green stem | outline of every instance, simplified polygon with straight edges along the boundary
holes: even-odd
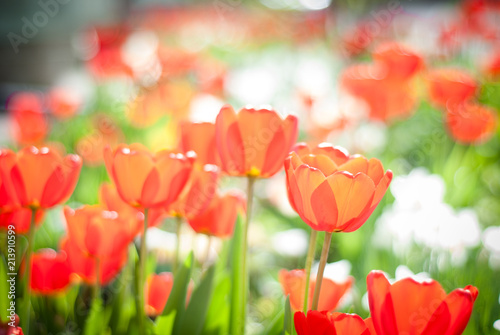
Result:
[[[96,277],[93,290],[93,301],[96,301],[101,295],[100,276],[100,262],[99,258],[95,258],[95,277]]]
[[[310,236],[308,252],[307,254],[305,268],[306,275],[306,279],[304,297],[303,312],[306,314],[308,310],[308,305],[309,289],[311,269],[312,264],[316,247],[317,231],[313,229],[312,228]]]
[[[325,232],[325,237],[319,265],[317,274],[313,300],[312,305],[312,310],[317,310],[323,277],[323,275],[327,260],[332,236],[332,232]]]
[[[31,212],[30,228],[27,236],[28,244],[25,256],[24,263],[25,270],[24,287],[24,306],[25,310],[23,315],[24,317],[20,320],[25,334],[29,335],[29,331],[31,308],[31,289],[30,285],[31,273],[31,256],[33,252],[34,246],[35,223],[36,213],[36,209],[32,209]]]
[[[176,236],[177,238],[176,243],[176,247],[173,265],[173,273],[175,273],[177,269],[179,262],[180,255],[181,235],[182,221],[182,217],[180,216],[176,216]]]
[[[241,302],[242,300],[240,319],[241,334],[245,334],[246,308],[246,304],[249,288],[249,277],[247,264],[248,242],[248,234],[251,217],[253,202],[254,185],[255,181],[255,177],[248,177],[247,182],[247,210],[244,230],[243,243],[242,267],[243,279],[242,291],[240,292]]]
[[[144,327],[146,315],[145,314],[145,309],[144,286],[146,274],[146,262],[147,258],[146,241],[146,234],[148,227],[148,211],[147,207],[144,211],[144,224],[143,233],[141,237],[140,251],[139,258],[139,272],[138,295],[138,303],[139,311],[138,309],[140,334],[145,334],[145,327]]]

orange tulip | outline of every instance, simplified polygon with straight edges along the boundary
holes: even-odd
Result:
[[[477,82],[466,72],[459,69],[443,68],[441,69],[436,69],[430,72],[427,79],[429,87],[429,92],[431,101],[438,106],[442,107],[446,107],[448,102],[449,101],[454,104],[462,103],[475,96],[478,86]]]
[[[64,292],[66,288],[70,285],[71,273],[67,260],[67,255],[63,252],[57,252],[51,249],[42,249],[33,254],[31,261],[31,271],[30,286],[34,294],[50,295]]]
[[[244,195],[238,192],[231,192],[224,195],[215,194],[208,208],[204,211],[194,217],[188,218],[188,222],[195,232],[217,237],[224,238],[230,237],[232,235],[237,216],[240,211],[245,211],[246,204],[245,203]]]
[[[231,106],[225,105],[217,116],[216,125],[216,141],[222,164],[222,170],[229,175],[258,177],[265,178],[270,177],[279,171],[282,167],[282,163],[298,136],[297,123],[297,117],[290,115],[283,120],[275,110],[263,109],[243,108],[237,115]]]
[[[433,280],[420,283],[411,278],[406,278],[391,284],[381,271],[372,271],[367,278],[367,285],[371,317],[377,334],[400,334],[404,333],[417,335],[424,334],[461,334],[464,330],[470,317],[474,302],[478,294],[478,289],[470,285],[462,289],[457,289],[447,295],[439,283]]]
[[[409,80],[395,80],[388,76],[386,69],[378,64],[357,64],[349,67],[342,72],[340,82],[342,87],[349,93],[367,104],[370,119],[385,121],[408,116],[413,112],[416,102],[416,98],[412,92]],[[402,69],[400,73],[395,70],[393,76],[402,76],[404,71]]]
[[[15,141],[22,145],[38,144],[44,140],[49,130],[49,124],[43,112],[42,100],[40,96],[34,93],[24,92],[15,95],[8,101],[7,108],[12,119],[12,123],[13,134]]]
[[[336,313],[328,314],[327,311],[320,311],[312,310],[307,313],[307,317],[303,312],[296,312],[294,315],[294,324],[298,335],[329,335],[333,334],[340,335],[370,335],[371,333],[364,320],[359,316],[355,314]]]
[[[175,216],[186,217],[192,217],[204,211],[209,205],[217,190],[217,183],[219,175],[219,170],[217,166],[208,164],[199,169],[196,168],[192,170],[191,175],[184,189],[177,199],[169,208],[170,213]]]
[[[382,65],[387,73],[388,78],[396,80],[407,80],[414,76],[423,66],[423,58],[409,48],[395,42],[389,42],[378,46],[373,53],[373,57],[376,63]]]
[[[475,103],[469,102],[455,105],[449,104],[446,115],[446,124],[449,131],[454,139],[459,142],[466,143],[479,143],[484,142],[490,139],[496,131],[498,123],[498,118],[495,111],[485,106]]]
[[[166,151],[160,151],[154,155],[148,151],[145,147],[139,144],[133,144],[129,146],[119,145],[114,151],[107,147],[104,152],[104,156],[107,170],[110,177],[117,189],[119,194],[124,201],[132,206],[141,208],[166,207],[173,203],[178,197],[185,185],[189,177],[192,167],[192,162],[195,158],[190,155],[176,154]]]
[[[392,173],[389,169],[385,173],[380,160],[373,158],[369,160],[359,155],[351,156],[342,148],[334,147],[327,143],[323,143],[312,149],[303,143],[299,143],[285,161],[285,168],[287,176],[287,187],[290,204],[299,215],[311,228],[319,231],[336,232],[352,232],[361,227],[379,203],[386,191],[392,179]]]
[[[7,191],[8,185],[7,187],[9,176],[5,179],[2,175],[2,170],[10,171],[14,165],[16,161],[16,155],[12,150],[2,148],[0,151],[0,213],[9,212],[19,207],[18,200],[16,194],[11,194]]]
[[[145,289],[146,303],[146,314],[149,316],[155,316],[160,315],[165,307],[172,289],[173,285],[174,278],[172,273],[168,272],[162,272],[164,273],[150,275],[147,280]]]
[[[207,122],[198,123],[184,122],[180,126],[180,138],[179,149],[183,152],[193,151],[196,152],[197,160],[200,164],[209,164],[220,165],[220,160],[216,145],[215,134],[215,124]]]
[[[77,245],[66,237],[61,242],[61,250],[66,252],[68,259],[68,263],[71,271],[81,277],[84,282],[90,285],[94,285],[96,282],[96,268],[99,267],[99,281],[100,285],[104,285],[110,282],[120,271],[126,263],[128,250],[124,250],[118,251],[106,257],[98,259],[90,255],[79,249]]]
[[[137,221],[141,226],[144,219],[144,214],[140,211],[124,202],[119,195],[115,186],[110,183],[102,183],[99,189],[99,202],[106,210],[111,211],[117,212],[121,218],[128,218]]]
[[[8,195],[11,199],[18,199],[20,206],[33,209],[46,209],[65,202],[71,195],[76,185],[82,164],[80,157],[76,155],[68,155],[63,157],[54,150],[47,147],[38,148],[34,147],[26,147],[18,152],[12,165],[12,159],[6,155],[0,155],[0,172],[2,176],[2,180]]]
[[[32,213],[31,209],[23,208],[19,208],[9,211],[0,211],[0,230],[8,230],[10,225],[14,225],[16,234],[25,234],[29,231]],[[35,224],[38,225],[43,222],[44,212],[40,210],[35,213]]]
[[[121,253],[126,251],[128,246],[141,228],[134,219],[133,221],[128,217],[123,218],[119,216],[117,212],[106,211],[101,206],[92,206],[88,205],[75,210],[68,207],[63,208],[67,224],[69,241],[85,254],[97,258],[108,257],[115,253]]]
[[[289,271],[282,269],[279,273],[279,280],[285,296],[289,296],[291,306],[294,311],[301,311],[304,303],[304,293],[306,281],[306,274],[304,270],[293,270]],[[321,289],[322,289],[320,299],[319,298],[318,310],[323,311],[333,312],[341,299],[350,289],[353,282],[352,278],[343,283],[337,283],[327,278],[323,278]],[[313,295],[315,287],[315,279],[311,279],[309,290],[308,309],[311,309]]]

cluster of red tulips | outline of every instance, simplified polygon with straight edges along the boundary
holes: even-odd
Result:
[[[466,326],[478,290],[471,286],[455,290],[447,296],[439,284],[434,281],[419,283],[412,279],[405,279],[391,284],[381,272],[375,271],[367,276],[371,317],[365,321],[356,315],[333,313],[340,299],[351,286],[351,282],[339,285],[323,277],[332,235],[336,232],[351,232],[360,228],[378,205],[392,180],[392,171],[385,170],[378,159],[348,154],[344,149],[324,143],[311,147],[303,143],[296,144],[298,121],[293,115],[283,118],[274,110],[245,108],[237,113],[228,105],[221,109],[214,124],[207,123],[183,125],[179,152],[161,151],[154,154],[140,144],[124,145],[105,149],[103,155],[112,184],[102,184],[100,191],[100,205],[88,205],[75,209],[64,207],[64,215],[67,225],[67,235],[60,242],[60,250],[43,249],[33,253],[33,238],[44,211],[66,202],[71,195],[78,180],[82,162],[78,155],[61,155],[56,148],[40,147],[27,147],[15,153],[3,148],[0,155],[0,199],[2,228],[14,224],[17,233],[28,235],[28,248],[23,259],[24,307],[20,320],[26,332],[31,314],[30,294],[48,295],[65,290],[77,278],[94,287],[95,296],[100,296],[100,287],[110,282],[127,263],[128,247],[136,237],[140,235],[139,254],[135,281],[138,289],[136,298],[138,321],[142,326],[147,314],[154,317],[162,312],[172,288],[173,276],[170,272],[152,275],[146,280],[146,236],[148,227],[155,226],[163,216],[177,217],[179,226],[184,219],[198,233],[223,237],[231,237],[237,213],[245,209],[243,197],[238,193],[220,194],[216,187],[220,175],[248,178],[248,182],[244,244],[241,266],[246,274],[247,235],[251,213],[254,181],[270,177],[285,167],[289,201],[293,208],[312,229],[310,244],[305,270],[281,271],[280,278],[295,314],[295,324],[298,334],[438,334],[460,334]],[[318,230],[326,232],[317,275],[309,280]],[[242,305],[237,319],[243,333],[246,307]],[[239,293],[243,298],[248,294],[246,282]]]

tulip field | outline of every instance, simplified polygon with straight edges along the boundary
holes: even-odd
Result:
[[[3,122],[8,130],[0,140],[0,335],[108,335],[115,334],[244,335],[363,335],[500,334],[500,20],[500,6],[496,1],[472,0],[456,3],[368,2],[296,0],[218,1],[145,6],[132,10],[119,22],[88,26],[73,38],[74,68],[44,87],[18,89],[7,97]]]

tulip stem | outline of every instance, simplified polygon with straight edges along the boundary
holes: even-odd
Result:
[[[331,242],[332,232],[325,232],[325,237],[322,251],[320,261],[316,278],[316,282],[313,299],[312,306],[311,310],[317,310],[323,277],[323,275],[327,260]]]
[[[144,286],[146,274],[146,262],[147,258],[146,241],[146,234],[148,227],[148,210],[146,207],[144,210],[144,224],[143,233],[141,237],[140,251],[139,258],[139,273],[138,296],[139,301],[138,306],[139,326],[141,335],[145,333],[145,329],[144,324],[146,315],[145,314]]]
[[[308,250],[305,267],[306,277],[304,297],[303,311],[306,315],[308,310],[309,287],[310,282],[311,268],[314,257],[316,246],[317,235],[317,231],[313,229],[311,231]]]
[[[93,300],[95,301],[99,298],[101,294],[100,279],[100,260],[99,258],[95,258],[95,279],[93,296]]]
[[[247,180],[247,194],[246,217],[244,230],[243,243],[242,265],[243,281],[242,290],[240,293],[242,304],[240,307],[241,308],[240,321],[240,325],[241,329],[240,334],[245,334],[246,307],[246,303],[248,294],[249,286],[249,278],[247,262],[248,237],[248,233],[251,219],[252,208],[253,204],[253,198],[255,178],[249,176]]]
[[[182,217],[180,216],[176,216],[176,236],[177,238],[176,243],[176,247],[173,265],[173,273],[175,273],[177,269],[179,262],[180,255],[181,235],[182,221]]]
[[[29,334],[30,319],[31,309],[31,288],[30,284],[31,278],[31,256],[33,252],[34,248],[35,221],[36,215],[36,209],[31,209],[31,214],[30,227],[27,235],[27,239],[28,243],[25,255],[24,264],[25,270],[24,291],[24,317],[20,320],[25,334]]]
[[[206,252],[204,256],[203,267],[207,267],[208,263],[208,262],[210,259],[210,254],[213,237],[211,236],[206,236],[208,237],[207,244]]]

